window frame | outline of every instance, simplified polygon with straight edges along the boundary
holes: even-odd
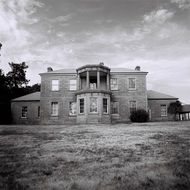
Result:
[[[160,107],[160,113],[161,117],[167,117],[168,113],[167,108],[167,104],[161,104]],[[164,113],[166,114],[162,114],[163,112],[162,107],[164,106],[165,108]]]
[[[70,102],[69,103],[69,116],[76,116],[77,114],[77,102],[72,101]],[[72,111],[71,106],[73,102],[75,105],[75,111],[74,109],[75,113],[71,113],[71,109]]]
[[[51,82],[51,91],[53,91],[54,92],[59,91],[60,87],[60,83],[59,79],[52,79]],[[53,84],[53,81],[57,81],[59,83],[57,84]],[[58,87],[55,89],[53,88]]]
[[[70,79],[69,82],[69,90],[72,91],[76,91],[77,89],[77,80],[75,79]],[[71,81],[75,81],[75,85],[74,82],[72,85]],[[74,89],[71,87],[76,87]]]
[[[79,114],[84,114],[85,112],[85,99],[83,98],[79,98],[79,109],[78,107],[79,111]],[[81,112],[81,100],[83,100],[83,112]]]
[[[108,114],[109,113],[108,110],[108,98],[103,98],[102,101],[102,107],[103,111],[102,109],[103,113],[104,114]],[[106,112],[104,112],[104,108],[105,104],[104,106],[104,100],[106,100]]]
[[[110,81],[110,89],[114,91],[114,90],[118,90],[118,78],[111,78]],[[113,84],[113,80],[116,80],[116,84]],[[114,86],[116,87],[113,87]]]
[[[136,78],[134,77],[129,77],[128,80],[128,89],[131,90],[136,90]],[[131,79],[135,79],[134,80],[135,87],[130,87],[130,81]]]
[[[28,106],[22,106],[21,111],[21,118],[26,119],[27,117],[28,110]],[[23,109],[26,108],[26,110]]]
[[[59,115],[59,103],[57,102],[51,102],[51,116],[54,117],[58,117]],[[58,106],[56,107],[58,108],[53,108],[53,104]],[[55,111],[56,109],[56,113],[54,113]]]

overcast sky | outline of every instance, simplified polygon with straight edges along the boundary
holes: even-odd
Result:
[[[137,65],[141,66],[141,70],[150,72],[147,77],[148,89],[156,90],[165,93],[178,97],[185,103],[190,103],[190,4],[190,0],[0,0],[0,41],[3,45],[1,51],[0,66],[6,74],[10,70],[7,62],[21,62],[25,61],[29,66],[27,73],[27,77],[31,80],[31,84],[40,83],[39,73],[45,71],[50,65],[53,69],[76,68],[85,64],[97,64],[101,62],[110,67],[123,67],[133,69]]]

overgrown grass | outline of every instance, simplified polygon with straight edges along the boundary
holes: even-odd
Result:
[[[161,190],[169,189],[173,190],[190,189],[190,122],[166,122],[162,123],[130,124],[106,125],[96,125],[40,126],[0,126],[0,189],[29,189],[60,190],[64,189],[75,190],[118,190],[122,189],[137,190],[137,189],[144,190],[150,189]]]

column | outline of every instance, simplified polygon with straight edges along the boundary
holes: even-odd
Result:
[[[110,90],[110,77],[108,72],[107,75],[106,79],[107,83],[107,90]]]
[[[97,89],[101,88],[100,87],[100,71],[98,69],[97,74]]]
[[[86,80],[86,88],[89,89],[89,71],[87,71]]]
[[[77,90],[80,90],[81,88],[81,83],[80,76],[81,75],[77,74]]]

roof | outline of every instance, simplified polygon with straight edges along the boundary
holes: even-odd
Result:
[[[11,100],[14,101],[40,101],[40,92],[33,92],[35,93],[28,94],[24,96],[19,97]]]
[[[136,69],[121,68],[110,68],[110,72],[113,73],[127,73],[125,72],[130,73],[147,73],[147,72],[135,70]],[[77,69],[59,69],[61,70],[56,70],[48,72],[40,73],[43,74],[75,74],[77,73]],[[88,66],[95,66],[93,65],[85,65]],[[84,67],[85,66],[79,68],[79,69]]]
[[[167,94],[161,93],[153,90],[149,90],[148,89],[147,94],[148,99],[171,99],[176,100],[179,99],[175,97]]]
[[[187,105],[182,105],[182,111],[180,112],[189,113],[190,113],[190,104],[185,104]]]

